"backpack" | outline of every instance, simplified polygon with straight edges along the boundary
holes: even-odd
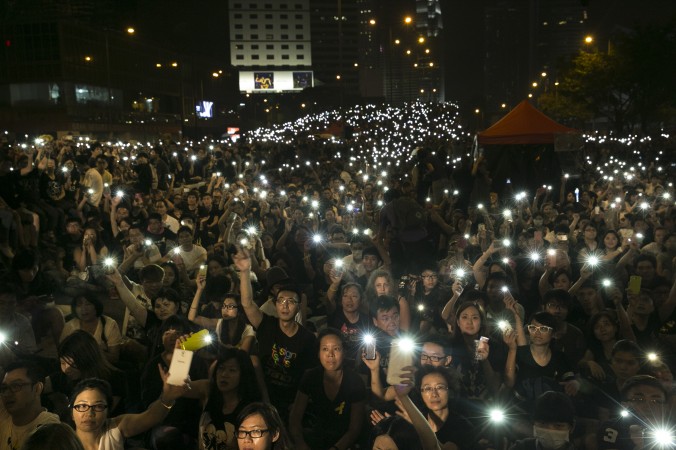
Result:
[[[393,201],[393,209],[396,219],[395,227],[399,233],[415,230],[426,229],[427,221],[427,216],[423,207],[413,199],[409,197],[401,197]]]

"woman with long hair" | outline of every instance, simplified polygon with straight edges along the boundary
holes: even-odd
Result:
[[[218,339],[219,347],[235,347],[250,353],[255,340],[255,332],[250,324],[248,324],[242,310],[239,295],[225,292],[218,296],[222,298],[220,309],[220,318],[212,318],[201,315],[198,311],[198,306],[206,285],[207,281],[204,277],[198,276],[196,281],[197,285],[197,289],[188,314],[188,319],[201,326],[215,332]]]
[[[121,400],[126,396],[127,391],[126,380],[123,373],[115,368],[105,357],[94,337],[84,330],[76,330],[60,343],[58,350],[60,365],[60,371],[51,374],[46,381],[45,392],[54,405],[54,409],[61,415],[65,412],[66,400],[71,394],[75,385],[86,378],[99,378],[111,382],[113,399],[108,405],[111,412],[116,413],[124,410]]]
[[[480,408],[482,403],[497,393],[501,383],[500,374],[494,370],[488,359],[490,354],[490,347],[488,342],[483,345],[477,345],[481,337],[488,334],[484,307],[475,301],[464,301],[458,305],[455,314],[455,322],[453,330],[452,343],[453,366],[462,374],[461,385],[464,398],[468,400],[467,407]]]
[[[221,353],[212,368],[209,379],[193,381],[191,385],[192,389],[186,393],[185,397],[199,400],[202,411],[199,422],[199,433],[198,438],[200,450],[237,450],[235,426],[239,413],[248,405],[261,400],[260,392],[257,386],[254,370],[250,357],[244,351],[234,348],[227,348]]]
[[[320,367],[306,371],[300,383],[290,416],[289,428],[298,450],[321,450],[338,448],[343,449],[350,448],[356,441],[360,434],[365,414],[366,391],[363,382],[357,373],[344,367],[345,349],[342,333],[338,330],[331,328],[325,328],[318,335]],[[311,410],[315,422],[308,428],[303,426],[304,415]]]
[[[239,450],[290,450],[294,448],[289,437],[282,420],[274,406],[268,403],[255,402],[245,407],[239,414],[237,418],[236,436]]]
[[[610,310],[605,310],[593,315],[589,320],[586,340],[588,347],[584,357],[579,364],[580,368],[586,371],[590,376],[596,380],[602,381],[606,379],[606,376],[612,374],[611,363],[612,348],[620,338],[619,333],[619,326],[616,313]]]
[[[64,326],[60,341],[62,341],[76,330],[83,330],[94,336],[106,359],[112,363],[116,363],[119,359],[119,349],[122,339],[119,326],[115,320],[103,314],[103,304],[97,296],[90,292],[86,292],[72,298],[71,305],[71,310],[74,317],[67,322]]]

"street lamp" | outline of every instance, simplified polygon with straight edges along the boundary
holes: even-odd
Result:
[[[587,44],[589,44],[593,43],[594,39],[593,36],[589,35],[588,35],[584,38],[584,42]]]
[[[404,23],[407,24],[407,25],[412,23],[412,17],[408,16],[407,15],[404,19]]]
[[[127,33],[131,35],[133,35],[135,32],[135,28],[131,27],[128,27],[126,30]]]

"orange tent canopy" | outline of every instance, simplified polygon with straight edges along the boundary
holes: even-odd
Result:
[[[524,100],[501,119],[486,130],[478,133],[478,144],[483,145],[501,145],[536,144],[554,144],[556,135],[576,132],[576,130],[562,125],[551,119],[531,105],[528,101]]]

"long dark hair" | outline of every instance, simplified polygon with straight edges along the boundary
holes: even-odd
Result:
[[[93,336],[82,330],[76,330],[62,341],[58,348],[58,354],[60,358],[67,358],[72,360],[72,366],[78,369],[82,375],[82,379],[93,378],[109,379],[117,370],[114,366],[107,361]]]
[[[272,437],[279,432],[279,437],[277,441],[273,443],[272,448],[276,450],[291,450],[293,446],[282,420],[278,412],[274,406],[270,404],[260,402],[256,402],[246,406],[239,414],[237,420],[237,429],[239,429],[243,421],[248,417],[255,414],[261,415]]]
[[[371,432],[370,443],[369,448],[373,448],[376,438],[382,435],[388,435],[396,445],[398,449],[415,450],[423,450],[419,437],[414,427],[406,420],[398,416],[391,416],[382,420],[375,425]]]
[[[226,294],[223,298],[223,300],[230,298],[235,299],[237,306],[237,316],[229,321],[223,320],[221,322],[220,331],[218,335],[219,344],[224,345],[229,345],[234,346],[239,343],[240,338],[246,327],[247,323],[242,310],[241,300],[238,294]]]
[[[218,424],[224,423],[223,404],[223,397],[217,385],[217,375],[219,367],[229,360],[236,359],[240,372],[240,380],[237,390],[240,402],[240,405],[247,405],[261,400],[260,392],[257,385],[255,371],[249,355],[242,350],[231,348],[223,350],[216,361],[210,379],[208,400],[205,406],[205,410],[210,414],[213,423]]]

